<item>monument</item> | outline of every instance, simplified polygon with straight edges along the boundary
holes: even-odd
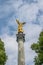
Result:
[[[20,23],[22,22],[18,22],[20,21],[16,19],[16,21],[18,25],[18,33],[16,34],[18,45],[18,65],[25,65],[25,59],[24,48],[25,36],[23,29],[23,27],[25,23],[26,22]]]

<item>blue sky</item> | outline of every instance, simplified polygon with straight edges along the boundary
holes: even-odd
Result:
[[[25,54],[25,61],[26,65],[34,65],[33,60],[34,60],[34,56],[36,55],[34,51],[32,51],[30,47],[33,42],[37,42],[39,35],[39,34],[43,28],[43,0],[0,0],[0,38],[2,38],[3,42],[4,40],[6,52],[8,56],[8,61],[7,59],[6,65],[17,65],[18,61],[17,63],[18,53],[18,45],[16,41],[17,26],[16,19],[20,20],[22,23],[23,21],[26,22],[26,26],[25,24],[24,29],[26,36],[25,35],[26,39],[26,40],[24,44]],[[27,56],[28,54],[28,58]]]

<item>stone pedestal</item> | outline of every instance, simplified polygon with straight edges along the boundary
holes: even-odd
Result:
[[[18,48],[18,65],[25,65],[25,59],[24,50],[24,46],[25,38],[25,34],[21,33],[19,33],[15,36],[17,36]]]

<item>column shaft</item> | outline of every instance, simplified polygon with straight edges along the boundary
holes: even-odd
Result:
[[[18,65],[25,65],[25,61],[24,50],[24,45],[23,40],[19,40],[18,43]]]
[[[25,34],[21,33],[18,33],[17,35],[16,33],[18,45],[18,65],[25,65],[25,59],[24,50],[24,46],[25,38]]]

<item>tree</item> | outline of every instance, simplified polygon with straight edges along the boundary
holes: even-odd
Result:
[[[33,50],[37,53],[37,57],[36,55],[34,59],[35,65],[42,65],[43,63],[43,31],[42,31],[39,36],[39,38],[37,42],[38,43],[33,43],[31,46],[32,50]]]
[[[4,46],[4,42],[0,39],[0,65],[5,65],[7,58],[7,57]]]

